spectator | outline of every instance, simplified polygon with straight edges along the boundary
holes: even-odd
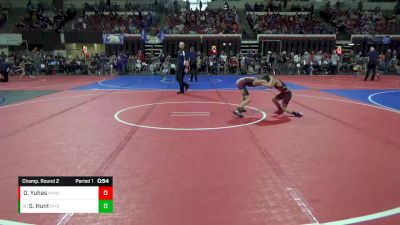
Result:
[[[224,73],[226,70],[227,62],[228,58],[225,52],[223,51],[222,50],[219,58],[219,73]]]
[[[295,64],[296,68],[297,75],[298,74],[300,74],[301,62],[301,56],[299,54],[295,54],[293,60]]]
[[[239,66],[239,62],[238,57],[234,56],[230,58],[229,61],[229,72],[235,74],[238,72]]]
[[[194,47],[190,47],[190,52],[188,53],[189,57],[189,61],[190,75],[190,81],[194,81],[193,80],[197,82],[198,80],[198,76],[197,78],[198,73],[197,69],[197,62],[198,54],[195,52]]]
[[[153,22],[153,15],[149,12],[144,15],[141,11],[137,11],[132,15],[119,15],[116,13],[111,13],[107,15],[104,14],[104,10],[94,15],[84,15],[78,18],[73,22],[72,26],[72,30],[77,31],[94,31],[108,33],[125,33],[138,34],[142,30],[148,30],[152,26]]]
[[[322,53],[320,50],[315,56],[315,62],[316,60],[315,69],[318,73],[321,72],[322,60],[323,58]]]
[[[200,64],[200,72],[203,76],[206,72],[207,66],[207,58],[205,54],[204,53],[202,54],[199,53],[200,57],[199,56]]]
[[[168,74],[169,76],[171,66],[169,61],[170,61],[169,55],[168,58],[167,56],[162,64],[162,67],[163,81],[166,81],[167,79]]]
[[[168,15],[167,22],[168,27],[167,32],[172,34],[181,33],[205,34],[206,33],[210,34],[217,33],[239,33],[238,16],[235,8],[223,9],[208,9],[208,8],[203,11],[193,10],[181,11]]]
[[[394,49],[392,56],[392,57],[389,62],[389,72],[395,72],[395,68],[398,63],[397,53]]]
[[[160,65],[161,64],[163,64],[166,58],[165,53],[164,55],[163,50],[161,50],[159,56]]]
[[[392,53],[391,49],[388,49],[386,52],[385,56],[384,57],[384,73],[387,73],[389,69],[390,61],[392,58]]]
[[[321,12],[322,17],[328,22],[336,28],[339,34],[343,34],[348,36],[351,34],[386,34],[399,33],[400,27],[400,21],[394,17],[384,17],[382,11],[378,9],[371,11],[364,11],[340,10],[328,8],[326,11]]]
[[[338,67],[339,57],[336,52],[337,51],[333,51],[331,57],[331,69],[330,71],[332,75],[335,75],[336,74],[338,70],[337,71]]]
[[[16,23],[15,27],[20,31],[25,30],[30,30],[34,29],[47,30],[59,31],[67,22],[73,19],[76,15],[76,11],[72,8],[65,11],[61,10],[52,11],[50,10],[44,10],[39,4],[37,8],[33,7],[33,6],[29,1],[23,17],[22,21]]]
[[[306,51],[302,57],[303,69],[303,70],[305,74],[310,74],[310,54]]]
[[[247,18],[250,28],[256,33],[282,34],[322,34],[333,33],[333,30],[321,23],[320,19],[314,19],[309,16],[300,15],[290,16],[281,15],[277,13],[268,14],[259,16],[248,14]]]

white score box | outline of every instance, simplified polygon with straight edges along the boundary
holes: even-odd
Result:
[[[98,202],[99,196],[99,186],[66,186],[62,187],[58,186],[20,186],[20,195],[21,201],[26,200],[97,200]]]
[[[25,200],[21,199],[20,204],[20,213],[99,213],[99,200]]]
[[[68,176],[20,176],[18,179],[18,213],[99,213],[108,214],[113,213],[113,196],[112,177],[100,177],[80,176],[76,177]]]

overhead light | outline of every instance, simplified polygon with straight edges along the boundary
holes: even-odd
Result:
[[[351,46],[354,46],[354,43],[350,43],[347,45]]]

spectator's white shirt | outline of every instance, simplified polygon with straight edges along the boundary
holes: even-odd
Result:
[[[227,62],[227,55],[223,54],[224,55],[220,55],[220,60],[224,62]]]
[[[299,55],[296,54],[294,57],[294,62],[296,63],[300,63],[300,59],[301,60]]]
[[[318,65],[321,65],[322,63],[322,55],[320,54],[316,54],[315,57],[315,59]]]
[[[243,56],[241,62],[241,64],[244,68],[246,61],[246,57]]]
[[[165,72],[169,71],[170,67],[170,64],[167,62],[165,62],[162,64],[163,72],[165,71]]]
[[[336,54],[332,54],[331,59],[331,61],[333,65],[337,65],[339,60],[339,56]]]
[[[304,54],[302,58],[303,64],[304,65],[306,65],[310,63],[310,55],[308,54]]]

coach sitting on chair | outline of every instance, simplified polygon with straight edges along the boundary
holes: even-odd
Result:
[[[179,84],[180,89],[178,93],[179,94],[184,94],[184,92],[188,90],[190,86],[185,82],[184,83],[184,78],[185,72],[188,72],[189,70],[189,54],[184,50],[185,48],[185,44],[182,42],[180,42],[179,45],[179,51],[177,55],[177,62],[178,60],[177,67],[177,76],[176,78]]]

